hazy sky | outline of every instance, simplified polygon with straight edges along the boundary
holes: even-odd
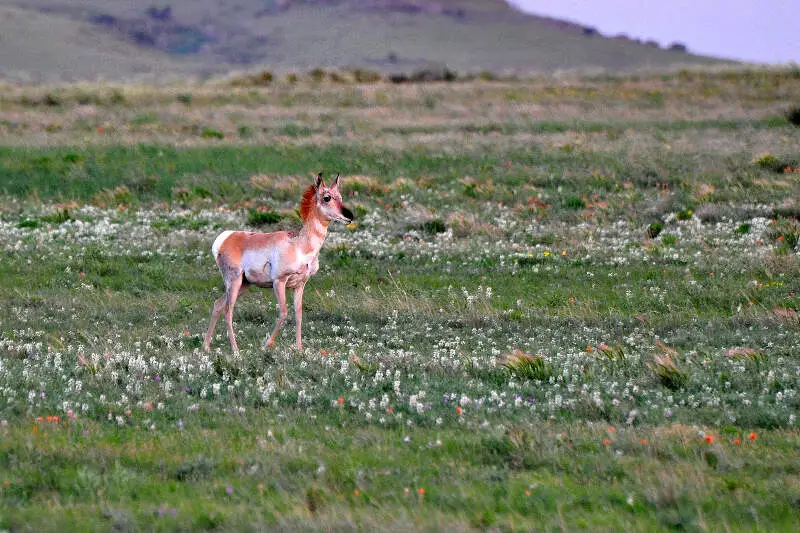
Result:
[[[664,45],[677,41],[686,44],[692,52],[728,58],[758,62],[785,63],[792,61],[800,63],[800,0],[570,0],[508,0],[513,4],[528,12],[572,20],[596,28],[605,35],[625,33],[634,38],[653,39]]]

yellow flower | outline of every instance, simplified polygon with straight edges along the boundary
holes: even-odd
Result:
[[[550,252],[548,251],[544,251],[544,256],[546,257],[550,255]]]

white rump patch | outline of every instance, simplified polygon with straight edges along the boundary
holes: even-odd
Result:
[[[216,261],[219,254],[219,251],[223,244],[226,239],[234,232],[229,230],[220,234],[215,240],[212,246],[212,253],[216,263]]]

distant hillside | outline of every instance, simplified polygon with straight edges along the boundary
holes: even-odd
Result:
[[[0,76],[16,79],[62,79],[156,77],[196,75],[254,68],[282,70],[356,66],[385,71],[405,71],[433,62],[445,64],[459,72],[516,70],[521,72],[595,68],[615,71],[717,62],[679,50],[662,50],[655,44],[601,36],[594,29],[558,19],[526,15],[500,0],[219,0],[123,0],[0,0]]]

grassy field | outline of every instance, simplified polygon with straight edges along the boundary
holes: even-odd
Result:
[[[7,86],[0,91],[0,369],[0,527],[11,531],[342,530],[655,531],[793,531],[800,518],[800,318],[800,131],[785,114],[800,102],[798,71],[766,70],[626,78],[543,79],[406,86],[279,81],[267,88],[236,88],[226,81],[160,88],[133,85]],[[260,348],[275,321],[274,298],[256,289],[241,297],[234,316],[241,353],[234,356],[220,327],[208,355],[199,350],[213,302],[223,288],[209,249],[219,231],[243,227],[268,231],[300,226],[296,210],[301,192],[319,171],[341,173],[345,203],[358,217],[354,225],[331,227],[316,275],[305,290],[304,351],[294,351],[291,317],[273,349]]]

